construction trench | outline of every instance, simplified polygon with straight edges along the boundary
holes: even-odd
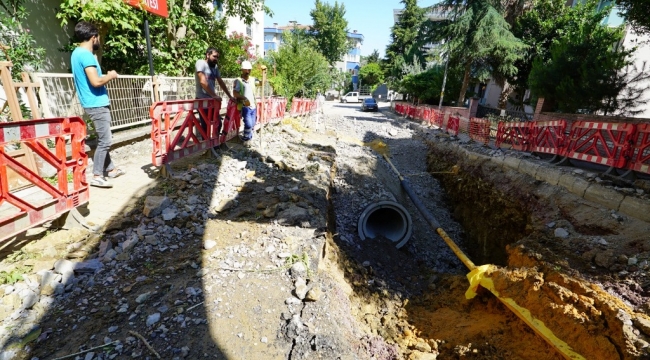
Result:
[[[144,197],[124,211],[124,217],[113,221],[98,235],[64,230],[44,236],[44,243],[63,251],[89,249],[87,260],[102,259],[104,269],[94,275],[76,274],[64,293],[52,297],[52,306],[33,328],[22,314],[12,331],[24,346],[19,359],[55,359],[81,352],[76,358],[93,359],[156,358],[151,348],[164,359],[414,359],[648,359],[650,328],[647,273],[650,256],[649,225],[628,212],[610,210],[611,194],[602,190],[603,196],[577,195],[572,187],[584,183],[621,192],[619,184],[581,167],[556,167],[533,154],[487,147],[392,114],[386,109],[374,115],[359,114],[353,106],[328,105],[325,118],[290,120],[264,130],[265,149],[233,149],[216,157],[189,157],[171,165],[175,178],[159,179],[145,195],[169,197],[177,218],[143,215]],[[136,170],[149,160],[150,143],[142,142],[117,154],[118,161],[132,158]],[[645,202],[646,180],[638,179],[630,193]],[[302,277],[309,289],[320,289],[320,293],[295,297]],[[120,251],[120,258],[104,261],[106,245]],[[300,270],[285,267],[287,260],[306,265]],[[123,242],[141,235],[141,239],[130,249]],[[0,351],[9,343],[0,331]],[[218,212],[201,204],[219,203]],[[36,252],[27,245],[21,254]],[[159,323],[148,324],[157,313]],[[200,246],[209,240],[217,245]]]
[[[410,187],[408,176],[402,176],[389,159],[390,147],[367,145],[380,152],[392,171],[392,178],[379,166],[379,176],[399,201],[383,200],[370,204],[359,218],[358,232],[363,241],[366,234],[377,234],[401,249],[413,232],[411,216],[423,217],[438,236],[430,241],[445,242],[467,268],[468,276],[421,272],[419,278],[430,278],[428,290],[410,298],[405,307],[413,332],[405,331],[407,340],[400,339],[409,348],[428,350],[427,344],[439,352],[438,358],[520,359],[627,359],[648,358],[650,326],[644,270],[648,268],[647,258],[650,242],[647,236],[648,224],[633,217],[622,215],[573,194],[564,187],[551,185],[541,179],[545,166],[556,172],[548,161],[526,153],[524,160],[516,160],[519,170],[526,167],[518,161],[531,163],[540,174],[537,178],[504,164],[504,158],[493,159],[484,149],[476,153],[463,147],[458,140],[439,131],[425,131],[421,135],[428,145],[428,170],[441,185],[449,211],[462,226],[461,238],[452,240]],[[579,180],[585,172],[568,167],[562,170]],[[407,201],[410,209],[419,213],[411,215],[405,208]],[[520,155],[510,151],[506,157]],[[451,343],[440,339],[453,338]]]

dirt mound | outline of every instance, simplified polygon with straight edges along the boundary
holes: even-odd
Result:
[[[647,223],[623,216],[572,194],[561,186],[554,186],[480,157],[467,157],[467,151],[448,142],[432,141],[430,145],[429,170],[435,173],[458,163],[461,169],[458,174],[440,174],[438,178],[447,192],[449,203],[457,220],[466,227],[468,253],[477,264],[491,263],[508,266],[492,271],[489,275],[502,297],[511,298],[520,306],[526,308],[558,337],[587,359],[629,359],[647,356],[649,327],[648,316],[637,311],[644,311],[648,293],[644,290],[645,278]],[[518,336],[517,347],[529,348],[525,339]],[[541,358],[520,352],[512,356],[523,358]],[[442,326],[434,331],[435,337],[445,333]],[[424,307],[425,312],[431,312],[431,307]]]

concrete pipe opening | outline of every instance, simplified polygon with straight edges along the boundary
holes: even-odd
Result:
[[[410,215],[406,209],[398,203],[391,201],[380,201],[369,205],[360,216],[358,224],[358,233],[362,240],[368,238],[372,239],[380,235],[396,243],[396,248],[400,248],[410,239],[412,232],[412,220]]]

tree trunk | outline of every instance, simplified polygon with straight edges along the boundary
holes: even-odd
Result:
[[[175,0],[168,0],[169,12],[169,17],[166,19],[167,27],[166,31],[167,45],[170,49],[174,48],[176,44],[174,40],[174,37],[176,30],[174,26],[174,17],[172,11],[175,5]]]
[[[107,39],[108,30],[109,30],[107,25],[103,24],[99,24],[98,29],[100,40],[100,47],[95,53],[97,60],[101,67],[101,63],[103,55],[103,44],[104,44],[106,39]]]
[[[180,40],[184,39],[186,37],[187,33],[187,27],[184,21],[178,28],[175,34],[174,45]],[[180,19],[186,19],[191,5],[191,0],[183,0],[183,6],[181,14]]]
[[[461,89],[458,100],[457,106],[462,106],[463,102],[464,104],[465,96],[466,92],[469,85],[471,66],[471,61],[467,60],[465,64],[465,70],[462,84]]]
[[[501,86],[502,90],[501,94],[500,94],[498,106],[501,109],[506,109],[507,107],[507,103],[510,96],[513,92],[514,88],[507,80],[503,79],[502,81],[498,81],[498,84]],[[523,97],[523,93],[519,96]]]

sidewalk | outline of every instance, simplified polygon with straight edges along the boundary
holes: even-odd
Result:
[[[126,171],[125,175],[109,180],[114,186],[111,188],[101,188],[90,186],[90,200],[88,206],[89,214],[82,212],[90,225],[96,225],[102,228],[110,224],[110,220],[115,216],[123,214],[127,212],[133,208],[140,197],[145,194],[147,190],[156,185],[156,179],[149,176],[156,176],[148,174],[144,169],[153,168],[149,156],[142,155],[133,158],[130,162],[118,164],[118,167]],[[90,179],[92,175],[92,168],[89,167],[87,175]]]

